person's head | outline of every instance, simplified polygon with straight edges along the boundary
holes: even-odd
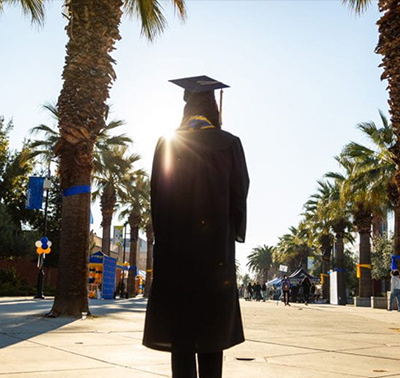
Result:
[[[287,279],[287,275],[285,273],[283,277],[285,279]]]
[[[220,128],[219,112],[215,97],[214,91],[209,91],[196,93],[185,90],[184,99],[186,103],[183,115],[182,124],[184,124],[187,119],[193,116],[202,116],[207,118],[215,127]]]
[[[185,89],[184,96],[184,101],[186,102],[181,127],[185,126],[187,121],[190,117],[199,116],[207,118],[214,127],[221,128],[220,113],[215,97],[214,91],[218,89],[228,88],[229,86],[211,78],[203,75],[204,76],[198,76],[172,80],[169,81]]]
[[[393,275],[394,276],[399,276],[399,271],[398,270],[394,270]]]

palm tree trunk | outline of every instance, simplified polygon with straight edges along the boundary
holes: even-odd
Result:
[[[62,212],[62,223],[60,247],[59,274],[56,295],[51,314],[80,316],[82,312],[88,312],[87,287],[89,232],[90,191],[93,153],[93,147],[99,132],[104,125],[108,109],[106,102],[109,96],[109,90],[115,77],[112,66],[113,60],[109,54],[113,50],[115,42],[120,39],[119,28],[122,12],[122,0],[70,0],[68,4],[69,20],[66,30],[69,38],[63,75],[64,84],[58,100],[60,139],[55,148],[55,152],[60,160],[60,180],[61,188],[64,192]]]
[[[400,66],[398,63],[400,60],[400,44],[399,40],[400,20],[399,14],[400,10],[400,4],[398,0],[379,0],[378,4],[379,10],[383,15],[377,23],[379,28],[379,39],[376,52],[382,55],[383,59],[380,66],[383,68],[382,80],[388,80],[389,102],[392,126],[397,139],[395,146],[390,149],[395,155],[396,170],[395,175],[395,182],[400,193]],[[400,253],[396,248],[396,253]]]
[[[372,282],[371,269],[365,267],[361,267],[360,269],[361,276],[359,280],[359,296],[363,298],[367,298],[371,297],[372,293]],[[363,264],[370,265],[371,263],[371,252],[370,231],[359,232],[360,238],[360,265],[365,265]]]
[[[103,217],[102,226],[103,230],[102,237],[102,252],[109,256],[110,256],[110,250],[111,236],[110,238],[111,230],[111,218],[108,218],[104,219]]]
[[[394,254],[396,255],[400,255],[400,204],[396,204],[394,208]]]
[[[345,280],[345,273],[344,268],[345,270],[344,257],[344,243],[343,239],[344,235],[344,228],[336,233],[336,264],[338,283],[338,305],[346,305],[347,301],[346,289]]]
[[[359,256],[359,265],[371,265],[371,242],[370,237],[372,221],[372,216],[371,212],[365,209],[362,203],[357,204],[357,209],[354,214],[354,222],[357,228],[360,237]],[[372,294],[372,282],[371,269],[364,266],[360,266],[359,269],[360,273],[359,282],[359,296],[363,298],[369,298]]]
[[[129,263],[131,268],[128,274],[127,286],[128,296],[133,297],[137,295],[135,284],[136,275],[135,274],[135,270],[138,269],[137,258],[137,249],[139,234],[139,227],[141,216],[140,211],[137,210],[129,216],[128,222],[130,226],[131,230],[130,245],[130,256]]]
[[[329,234],[322,234],[320,241],[322,249],[322,267],[321,265],[322,274],[324,274],[324,283],[322,288],[322,292],[323,298],[329,301],[330,294],[330,283],[329,276],[327,274],[331,267],[331,255],[332,247],[331,238]]]
[[[112,217],[114,212],[114,208],[117,200],[116,195],[116,191],[112,185],[106,185],[103,192],[101,196],[101,203],[102,221],[101,225],[103,229],[102,236],[102,252],[109,256],[110,254],[111,233],[111,229]]]
[[[151,220],[147,222],[146,227],[147,248],[146,269],[146,274],[145,293],[144,297],[148,297],[150,290],[152,282],[153,272],[153,252],[154,234]]]

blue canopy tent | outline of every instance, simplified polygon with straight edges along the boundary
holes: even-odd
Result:
[[[281,284],[282,278],[277,277],[271,280],[266,283],[267,286],[280,286]]]

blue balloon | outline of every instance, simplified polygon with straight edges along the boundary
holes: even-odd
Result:
[[[42,243],[42,247],[43,249],[47,249],[48,248],[48,244],[46,243]]]
[[[42,237],[41,240],[42,244],[46,244],[48,242],[48,238],[46,237]]]

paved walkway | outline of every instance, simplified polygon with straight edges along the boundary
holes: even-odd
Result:
[[[382,310],[349,306],[313,305],[306,306],[298,304],[287,307],[275,302],[241,302],[247,342],[225,351],[224,378],[317,378],[400,377],[400,313]],[[91,310],[95,316],[82,320],[60,318],[50,319],[40,316],[51,309],[52,300],[34,300],[27,298],[0,298],[0,377],[25,378],[51,377],[58,378],[101,378],[126,377],[145,378],[170,377],[170,354],[145,349],[141,344],[142,333],[146,302],[142,298],[116,301],[91,301]]]

